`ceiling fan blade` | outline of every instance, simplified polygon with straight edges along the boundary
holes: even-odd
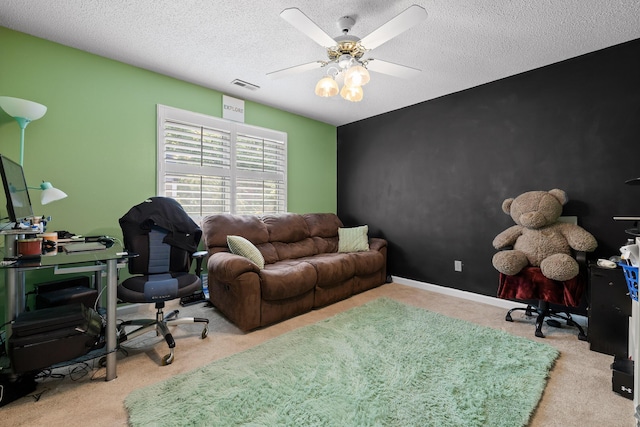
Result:
[[[302,12],[297,8],[288,8],[281,12],[280,16],[290,24],[309,37],[318,44],[326,48],[331,47],[336,45],[336,41],[323,30]]]
[[[316,61],[309,63],[299,65],[272,72],[266,74],[270,79],[278,79],[310,70],[322,67],[325,63],[322,61]]]
[[[408,8],[360,40],[360,44],[368,50],[372,50],[426,19],[428,15],[426,11],[423,7],[417,5],[413,5]]]
[[[421,70],[414,68],[393,63],[386,61],[374,59],[369,59],[366,67],[368,70],[400,78],[409,79],[414,77],[421,73]]]

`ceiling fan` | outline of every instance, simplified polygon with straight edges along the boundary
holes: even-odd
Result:
[[[350,16],[342,16],[337,22],[342,34],[334,39],[297,8],[289,8],[282,11],[280,15],[286,21],[325,48],[328,58],[275,71],[267,74],[270,78],[280,78],[317,68],[328,67],[327,76],[320,80],[316,86],[315,94],[319,96],[327,97],[336,95],[339,90],[335,77],[344,73],[344,85],[340,93],[343,98],[356,102],[361,100],[363,96],[362,86],[366,84],[370,78],[368,70],[401,78],[410,78],[420,73],[419,69],[372,58],[363,58],[365,53],[374,49],[426,19],[428,14],[422,6],[412,5],[396,16],[361,39],[349,33],[356,21]]]

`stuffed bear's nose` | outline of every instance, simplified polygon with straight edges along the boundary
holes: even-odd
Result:
[[[525,212],[520,217],[520,223],[524,226],[530,228],[537,228],[545,224],[545,218],[541,213],[537,212]]]

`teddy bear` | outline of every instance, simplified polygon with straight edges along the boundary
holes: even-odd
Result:
[[[553,189],[549,191],[534,191],[526,192],[514,198],[507,198],[502,204],[502,210],[512,218],[516,224],[497,235],[493,241],[494,248],[501,251],[493,256],[492,263],[496,270],[507,275],[516,275],[526,266],[540,267],[542,274],[549,279],[560,281],[570,280],[579,274],[579,265],[571,255],[571,250],[589,252],[595,251],[597,244],[595,237],[578,225],[558,221],[564,205],[568,200],[565,190]]]

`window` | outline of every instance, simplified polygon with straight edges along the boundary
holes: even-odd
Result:
[[[287,212],[286,196],[287,192],[286,175],[287,133],[247,125],[184,110],[158,105],[157,115],[158,127],[158,194],[176,199],[195,220],[209,214],[220,213],[255,214]]]

